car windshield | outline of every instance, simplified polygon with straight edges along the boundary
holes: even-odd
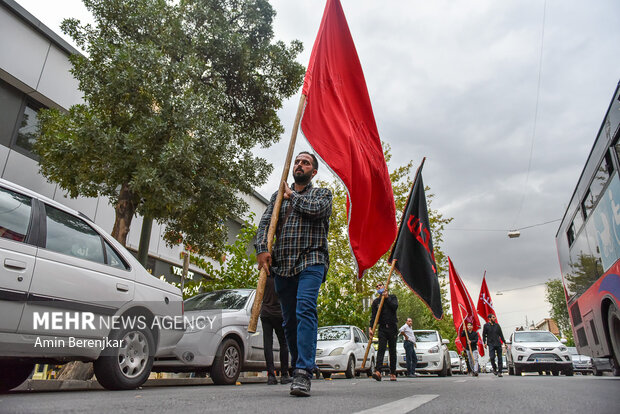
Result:
[[[416,342],[438,342],[439,340],[436,332],[430,331],[414,331]]]
[[[568,350],[569,354],[574,355],[579,355],[577,350],[576,347],[568,347]]]
[[[317,340],[321,341],[351,340],[351,335],[350,328],[346,327],[325,327],[323,328],[319,328],[317,334]]]
[[[516,332],[514,335],[514,342],[558,342],[557,338],[553,334],[549,332]]]
[[[210,310],[227,309],[238,310],[244,307],[252,291],[248,289],[249,290],[221,290],[200,294],[188,299],[184,303],[184,311]]]
[[[450,357],[453,358],[458,358],[458,354],[454,351],[449,351]]]

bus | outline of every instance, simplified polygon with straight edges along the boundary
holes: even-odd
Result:
[[[580,353],[593,357],[593,363],[609,362],[607,366],[616,376],[620,375],[620,312],[619,308],[620,288],[620,101],[620,82],[616,89],[595,141],[556,234],[556,243],[569,315],[576,347]]]

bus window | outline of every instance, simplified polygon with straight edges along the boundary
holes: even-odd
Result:
[[[602,161],[598,169],[596,174],[590,187],[590,191],[592,199],[594,203],[599,199],[602,194],[604,188],[609,180],[610,176],[613,171],[613,167],[611,161],[610,153],[608,151],[606,155]]]

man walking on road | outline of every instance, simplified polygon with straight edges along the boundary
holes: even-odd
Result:
[[[378,324],[378,337],[379,341],[378,346],[376,366],[376,372],[371,376],[378,381],[381,381],[381,369],[386,348],[386,344],[389,348],[390,376],[390,381],[396,381],[396,370],[397,364],[396,343],[398,331],[397,322],[398,324],[396,313],[398,306],[398,301],[396,296],[388,293],[383,283],[379,282],[376,287],[378,296],[372,303],[372,312],[369,331],[371,335],[374,335],[373,328],[374,323],[382,296],[385,297]]]
[[[400,333],[404,338],[404,345],[407,368],[407,377],[416,377],[415,371],[417,364],[417,356],[415,352],[415,343],[416,341],[414,333],[412,329],[412,319],[408,318],[406,322],[400,329]]]
[[[492,313],[488,315],[489,322],[484,325],[482,334],[484,346],[489,348],[489,355],[493,370],[493,373],[499,377],[502,377],[503,362],[502,351],[502,344],[506,343],[501,327],[496,321],[496,316]],[[496,355],[498,360],[497,366],[495,360]]]
[[[283,313],[285,336],[295,369],[290,394],[297,396],[310,396],[312,372],[315,366],[315,359],[318,323],[317,304],[319,289],[326,276],[329,264],[327,237],[332,206],[332,192],[327,189],[314,187],[311,181],[318,171],[318,162],[315,156],[307,152],[301,152],[295,159],[293,169],[294,182],[291,187],[284,181],[284,196],[280,210],[275,244],[271,255],[268,250],[268,229],[277,195],[275,192],[259,223],[255,245],[259,270],[264,268],[268,275],[273,273],[276,291],[279,297]]]
[[[479,358],[478,345],[479,337],[478,332],[473,330],[473,325],[471,322],[467,322],[467,331],[462,330],[459,337],[465,337],[467,344],[465,348],[470,365],[472,374],[474,376],[478,376],[479,370],[479,364],[478,360]]]

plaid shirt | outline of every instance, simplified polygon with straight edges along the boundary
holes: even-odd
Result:
[[[292,210],[273,246],[271,271],[282,277],[290,277],[296,275],[309,266],[320,264],[324,264],[327,272],[329,261],[327,237],[329,228],[329,220],[332,208],[332,192],[328,189],[313,187],[311,182],[299,193],[293,192],[290,199],[283,199],[278,219],[279,224],[285,219],[289,205],[292,205]],[[255,246],[257,254],[267,252],[267,235],[273,209],[277,195],[277,191],[272,197],[259,223]]]

